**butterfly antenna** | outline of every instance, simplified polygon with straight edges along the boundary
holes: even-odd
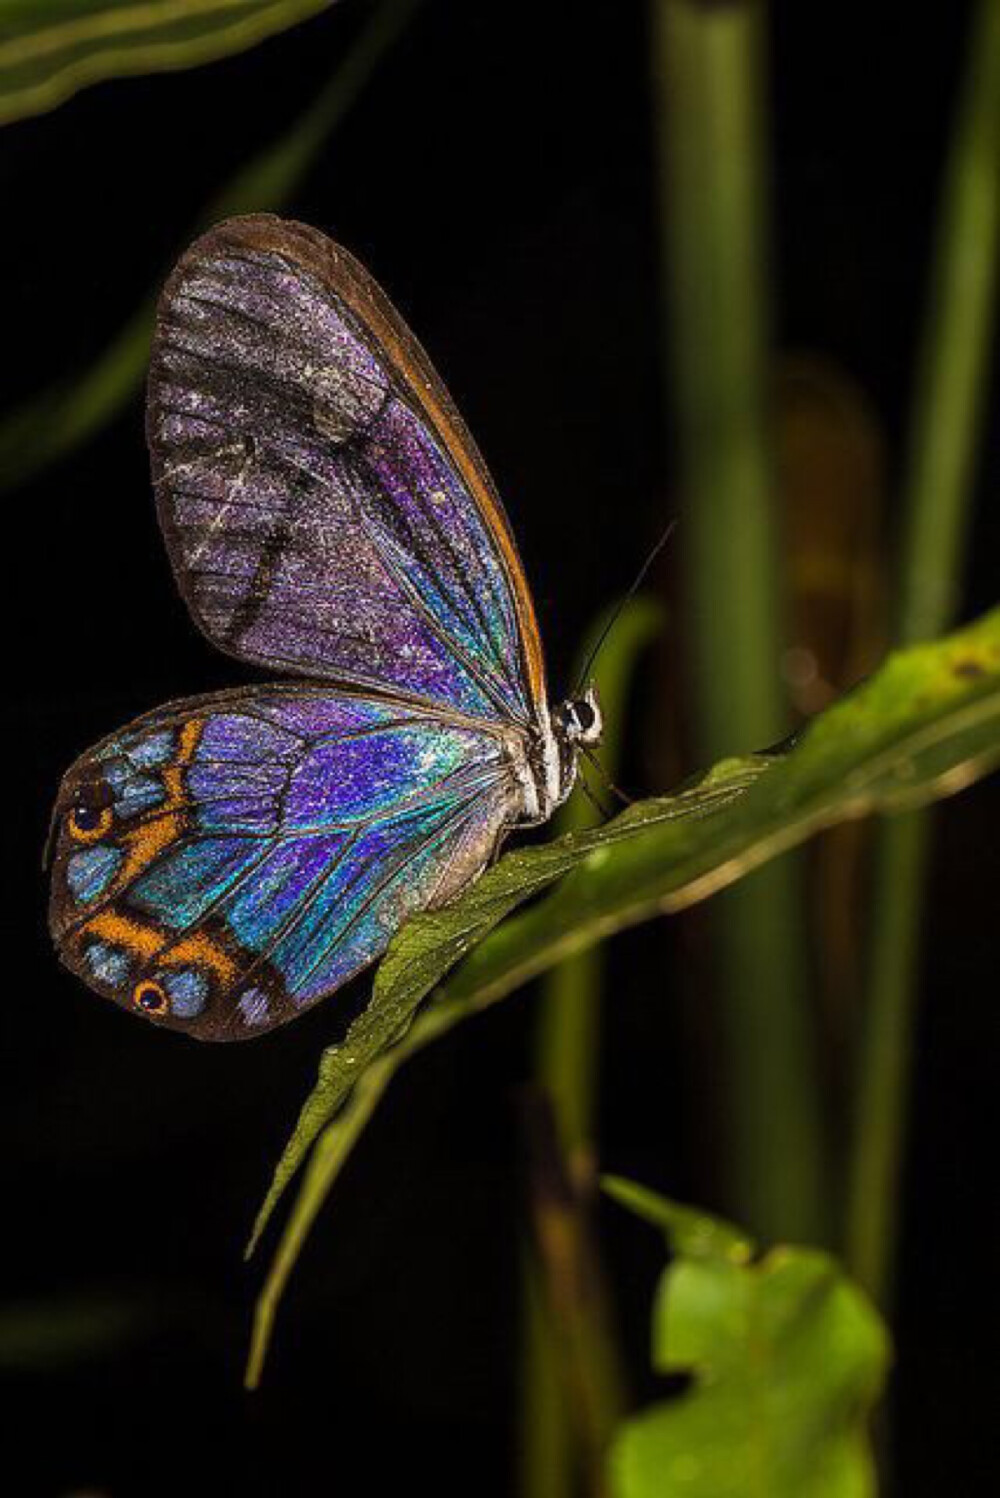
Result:
[[[592,747],[582,743],[579,748],[599,776],[605,788],[609,791],[624,805],[628,806],[633,804],[632,799],[611,780]]]
[[[591,650],[579,677],[574,696],[580,696],[585,688],[597,658],[611,631],[617,623],[624,609],[638,591],[657,558],[668,542],[677,524],[677,519],[673,518],[669,522],[641,566],[633,582],[625,594],[621,597]]]

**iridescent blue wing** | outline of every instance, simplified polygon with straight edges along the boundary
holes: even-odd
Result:
[[[62,960],[94,989],[123,1006],[205,1040],[240,1040],[281,1024],[331,992],[379,955],[406,916],[450,898],[479,873],[516,817],[519,795],[501,733],[406,702],[292,684],[256,688],[176,703],[143,717],[81,758],[65,776],[57,806],[50,926]]]
[[[343,250],[309,227],[260,215],[224,222],[194,244],[169,278],[160,303],[149,381],[148,432],[159,513],[179,586],[199,626],[217,645],[247,661],[369,689],[398,691],[480,718],[536,725],[545,715],[545,686],[541,652],[529,592],[506,517],[477,450],[425,354],[367,273]]]

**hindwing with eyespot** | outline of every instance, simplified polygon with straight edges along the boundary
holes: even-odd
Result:
[[[124,1006],[205,1039],[240,1039],[291,1019],[379,954],[406,915],[443,900],[478,874],[518,811],[519,791],[503,735],[416,704],[311,688],[272,686],[177,704],[154,713],[98,746],[69,771],[59,795],[50,923],[60,954],[92,987]]]

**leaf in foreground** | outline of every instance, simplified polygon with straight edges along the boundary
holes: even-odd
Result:
[[[394,939],[376,977],[371,1003],[338,1046],[324,1051],[317,1084],[304,1106],[255,1226],[252,1249],[291,1178],[319,1139],[258,1303],[248,1380],[258,1379],[277,1304],[302,1242],[338,1172],[397,1067],[423,1045],[567,956],[641,920],[692,905],[825,827],[877,811],[901,811],[963,788],[1000,763],[1000,608],[941,641],[892,654],[878,672],[812,721],[784,752],[724,762],[677,793],[634,805],[602,827],[508,854],[454,905],[413,919]],[[414,1022],[417,1007],[462,957],[467,961]],[[494,930],[515,908],[562,877],[559,889]],[[375,1062],[362,1093],[350,1098],[357,1082]]]
[[[882,1388],[889,1357],[888,1336],[874,1308],[828,1254],[805,1248],[777,1247],[755,1264],[738,1263],[726,1247],[732,1231],[722,1224],[699,1240],[702,1250],[691,1254],[684,1233],[692,1220],[712,1221],[627,1183],[617,1183],[619,1201],[630,1191],[661,1205],[661,1220],[677,1257],[662,1274],[653,1314],[653,1364],[660,1374],[687,1374],[693,1382],[685,1392],[625,1422],[613,1444],[608,1465],[613,1498],[844,1498],[870,1498],[876,1490],[866,1420]],[[718,1252],[704,1251],[705,1241],[718,1244]]]

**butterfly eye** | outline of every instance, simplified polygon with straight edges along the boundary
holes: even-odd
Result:
[[[137,984],[132,995],[134,1005],[144,1013],[153,1017],[161,1017],[167,1015],[170,1011],[170,1001],[164,989],[157,983],[151,980],[144,980]]]
[[[556,721],[566,735],[575,740],[580,738],[587,739],[591,736],[598,719],[598,713],[593,703],[587,698],[575,698],[560,704],[554,713]]]

